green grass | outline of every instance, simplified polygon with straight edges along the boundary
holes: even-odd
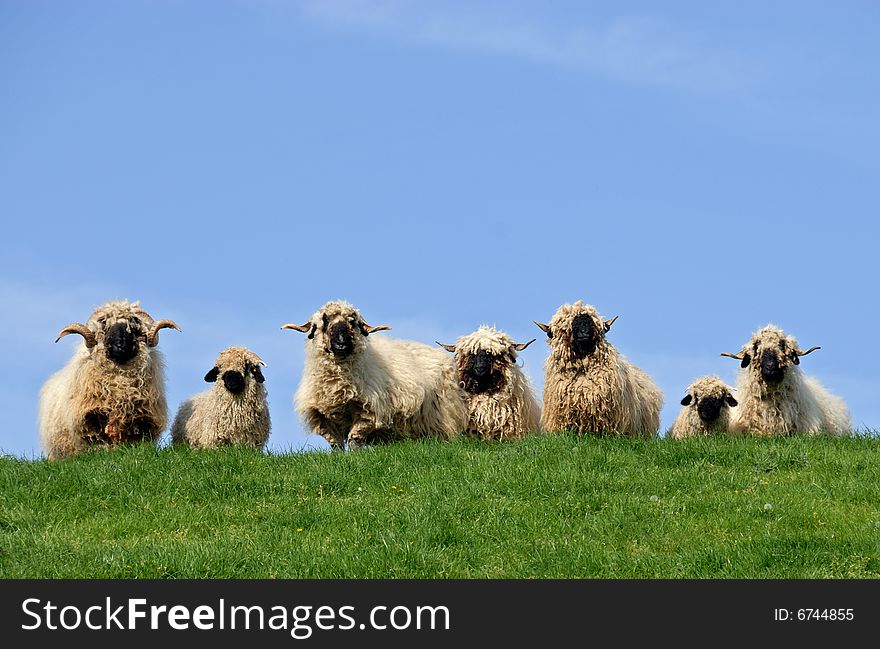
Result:
[[[554,437],[487,445],[476,441],[404,443],[349,453],[310,453],[271,455],[240,449],[205,452],[138,447],[99,452],[60,462],[0,458],[0,577],[203,578],[540,578],[563,577],[640,578],[880,578],[880,438],[697,439],[683,442]]]

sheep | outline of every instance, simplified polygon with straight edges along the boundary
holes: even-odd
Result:
[[[266,365],[257,354],[243,347],[230,347],[220,353],[213,367],[204,377],[205,381],[214,384],[211,388],[194,396],[181,404],[172,426],[172,444],[198,448],[216,448],[228,445],[242,445],[263,448],[269,437],[271,424],[263,375],[260,366]]]
[[[732,417],[731,426],[732,431],[762,436],[826,433],[839,436],[846,434],[851,430],[851,424],[845,403],[841,398],[831,394],[814,378],[804,374],[798,366],[801,358],[821,348],[816,346],[803,351],[795,338],[773,324],[770,324],[754,333],[738,354],[723,352],[721,355],[742,361],[737,380],[737,393],[739,404]]]
[[[155,320],[135,302],[111,301],[96,309],[85,324],[73,323],[61,330],[55,342],[72,333],[82,335],[85,343],[76,350],[67,365],[47,380],[40,392],[39,421],[41,444],[50,460],[76,455],[94,445],[113,446],[117,444],[139,441],[154,441],[165,428],[167,421],[163,357],[157,348],[159,331],[164,328],[180,329],[172,320]]]
[[[345,301],[330,301],[302,325],[286,324],[282,328],[308,333],[303,376],[294,397],[295,408],[310,430],[324,437],[333,449],[341,449],[346,445],[352,450],[369,443],[411,438],[434,437],[446,440],[453,439],[466,428],[468,416],[465,395],[458,384],[452,359],[439,349],[415,342],[371,337],[372,333],[390,329],[387,325],[373,327],[366,323],[357,309]]]
[[[524,436],[529,432],[538,432],[540,424],[540,409],[528,379],[516,363],[517,353],[527,348],[534,340],[521,344],[516,343],[506,334],[484,324],[477,331],[459,338],[453,345],[436,343],[454,355],[459,383],[468,395],[469,419],[466,433],[488,440],[516,439]]]
[[[604,321],[594,307],[579,300],[573,304],[562,304],[548,324],[534,323],[547,334],[550,351],[545,367],[545,378],[541,427],[547,433],[572,430],[580,434],[619,435],[630,437],[651,437],[659,431],[659,414],[663,399],[661,391],[648,375],[625,358],[605,338],[617,317]]]
[[[682,407],[669,433],[670,439],[682,439],[695,436],[704,436],[716,433],[728,433],[732,409],[738,405],[731,393],[731,389],[718,376],[704,376],[694,381],[687,389],[687,394],[681,401]]]

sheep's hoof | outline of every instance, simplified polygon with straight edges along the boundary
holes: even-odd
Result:
[[[348,449],[351,451],[356,451],[364,447],[365,445],[363,441],[359,439],[355,438],[350,438],[348,441]]]

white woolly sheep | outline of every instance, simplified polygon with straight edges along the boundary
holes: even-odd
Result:
[[[521,438],[530,432],[538,432],[540,424],[540,409],[527,377],[516,363],[517,353],[527,348],[534,340],[521,344],[516,343],[506,334],[484,324],[477,331],[459,338],[454,345],[437,343],[454,355],[459,383],[468,395],[469,419],[467,433],[484,439],[496,440]]]
[[[731,389],[718,376],[704,376],[694,381],[687,389],[687,394],[681,401],[682,407],[669,433],[670,438],[675,439],[729,432],[731,409],[737,406],[737,402],[731,393]]]
[[[271,425],[264,379],[260,366],[265,364],[258,355],[243,347],[230,347],[219,354],[212,369],[205,376],[205,381],[215,384],[209,389],[198,394],[181,404],[172,427],[172,442],[195,448],[216,448],[229,445],[244,445],[262,448],[268,440]]]
[[[391,327],[368,325],[353,306],[343,301],[328,302],[303,325],[286,324],[282,327],[308,333],[303,376],[295,395],[295,407],[311,431],[323,436],[335,450],[347,444],[352,450],[366,443],[408,438],[429,437],[452,439],[466,429],[467,409],[464,392],[459,388],[452,359],[439,349],[415,342],[375,338],[369,335]]]
[[[154,441],[166,426],[167,415],[162,354],[156,349],[159,331],[164,328],[180,329],[170,320],[156,321],[135,302],[111,301],[96,309],[85,324],[73,323],[61,330],[56,342],[71,332],[81,335],[84,341],[64,368],[54,374],[44,385],[40,393],[39,420],[41,443],[50,460],[75,455],[93,445],[111,445],[139,441]]]
[[[548,324],[534,323],[547,334],[551,350],[546,365],[541,427],[546,433],[574,430],[580,434],[617,435],[632,437],[650,437],[658,432],[662,393],[646,373],[628,361],[605,338],[616,318],[604,321],[592,306],[579,302],[560,306]]]
[[[732,415],[731,427],[733,431],[763,436],[823,433],[842,436],[851,430],[851,423],[844,401],[826,390],[815,378],[806,375],[799,369],[800,358],[821,348],[814,346],[803,352],[794,337],[786,334],[778,327],[770,324],[756,332],[738,354],[724,353],[720,355],[741,360],[741,368],[737,380],[737,394],[739,405]]]

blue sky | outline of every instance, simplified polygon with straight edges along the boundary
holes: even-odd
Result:
[[[0,212],[4,226],[0,256],[0,407],[8,419],[0,431],[0,449],[19,455],[39,455],[36,419],[38,387],[73,353],[74,336],[52,344],[59,329],[110,298],[138,299],[155,317],[176,319],[184,333],[163,332],[170,409],[207,385],[201,380],[221,348],[248,345],[265,359],[273,427],[270,449],[324,447],[324,441],[305,434],[290,404],[301,373],[304,337],[279,326],[304,320],[329,298],[354,302],[371,324],[390,324],[399,338],[449,342],[487,322],[522,340],[540,339],[522,354],[525,369],[540,392],[547,347],[532,320],[546,321],[561,303],[584,299],[608,317],[621,315],[609,337],[624,354],[655,377],[665,394],[663,429],[671,424],[687,383],[709,372],[733,382],[737,364],[717,354],[735,350],[758,328],[772,321],[798,337],[803,346],[823,346],[801,365],[848,401],[857,426],[880,428],[880,377],[873,351],[879,319],[877,262],[880,150],[879,6],[875,3],[765,3],[399,2],[191,1],[69,2],[1,0],[0,5]]]

